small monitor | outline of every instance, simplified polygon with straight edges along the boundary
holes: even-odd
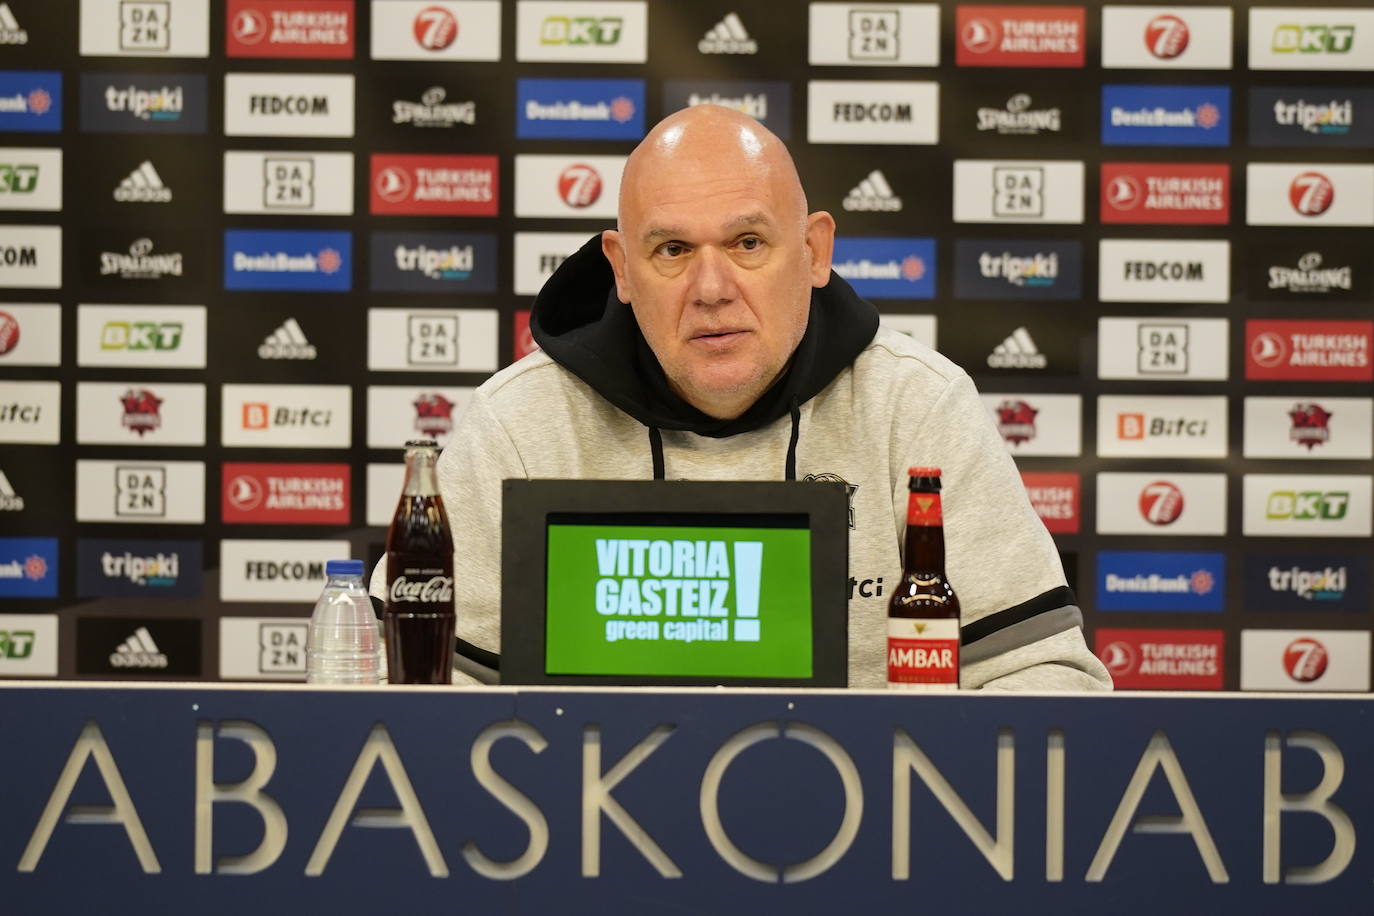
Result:
[[[813,482],[753,482],[510,480],[504,482],[500,674],[502,684],[629,685],[722,685],[843,687],[847,685],[847,498],[842,485]]]

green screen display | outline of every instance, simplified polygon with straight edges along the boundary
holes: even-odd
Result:
[[[547,525],[546,673],[564,675],[801,678],[812,677],[811,532],[806,528],[551,524]]]

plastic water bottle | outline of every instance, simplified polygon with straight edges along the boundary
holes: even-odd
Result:
[[[378,623],[362,580],[365,566],[361,560],[329,560],[326,564],[326,584],[312,614],[307,639],[307,682],[318,684],[378,684],[380,675]]]

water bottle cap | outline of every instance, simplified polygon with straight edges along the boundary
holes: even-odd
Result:
[[[364,572],[364,561],[353,559],[345,559],[341,560],[327,560],[325,571],[327,576],[340,576],[344,575],[361,576]]]

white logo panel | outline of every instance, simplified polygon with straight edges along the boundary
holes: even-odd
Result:
[[[605,221],[609,227],[616,217],[620,183],[626,157],[617,156],[518,155],[515,159],[515,209],[517,217],[562,217],[593,218]]]
[[[58,444],[60,440],[61,400],[61,383],[54,381],[7,381],[0,381],[0,443],[31,444]]]
[[[809,63],[813,65],[934,67],[939,65],[940,7],[936,4],[857,4],[817,2],[809,4]]]
[[[205,478],[205,463],[200,461],[163,461],[128,459],[124,460],[78,460],[76,470],[76,518],[78,522],[164,523],[202,524],[204,520]]]
[[[352,137],[354,132],[354,75],[255,73],[232,73],[225,76],[225,132],[226,136]]]
[[[1133,535],[1224,535],[1226,531],[1226,475],[1219,473],[1181,473],[1162,471],[1146,473],[1098,473],[1097,478],[1097,533]]]
[[[1103,239],[1099,245],[1099,298],[1105,302],[1229,302],[1230,242],[1221,240],[1164,241],[1147,239]]]
[[[1103,395],[1097,400],[1097,454],[1102,457],[1170,457],[1225,458],[1227,454],[1227,399],[1223,396],[1133,396]]]
[[[325,152],[259,152],[229,151],[224,154],[223,204],[225,213],[250,214],[323,214],[346,215],[353,213],[353,157],[351,153]]]
[[[0,676],[57,677],[58,671],[59,617],[55,614],[24,615],[23,614],[0,614],[0,629],[4,634],[4,641],[14,648],[12,652],[0,655]]]
[[[1082,161],[980,160],[956,160],[954,164],[954,221],[960,223],[1045,223],[1082,224],[1084,215],[1084,166]]]
[[[0,302],[0,366],[56,366],[61,364],[61,306],[54,304],[24,304]]]
[[[1241,659],[1240,686],[1242,690],[1306,691],[1370,691],[1370,631],[1328,630],[1266,630],[1246,629],[1241,631]]]
[[[884,326],[908,335],[932,349],[937,349],[937,317],[933,315],[920,315],[880,313],[880,325]]]
[[[548,278],[564,259],[573,254],[589,241],[590,236],[586,233],[516,232],[514,242],[514,291],[516,295],[536,295]]]
[[[61,149],[32,147],[0,147],[0,210],[19,211],[58,211],[62,209],[62,182],[63,158]]]
[[[1369,459],[1374,456],[1371,433],[1374,422],[1374,399],[1302,395],[1283,397],[1245,397],[1244,402],[1244,437],[1243,454],[1244,458],[1329,459]]]
[[[1232,65],[1232,41],[1233,13],[1231,9],[1193,6],[1170,7],[1104,6],[1103,10],[1102,33],[1102,65],[1104,69],[1230,69]]]
[[[309,617],[221,617],[219,630],[220,640],[220,675],[221,679],[288,681],[304,681],[306,676],[306,645]]]
[[[1253,163],[1247,165],[1247,225],[1374,226],[1374,165],[1293,164]]]
[[[1081,426],[1082,400],[1081,395],[1024,393],[981,393],[980,397],[1012,456],[1078,456],[1082,450]]]
[[[78,311],[77,366],[185,368],[204,368],[206,364],[206,307],[198,305],[163,306],[159,305],[78,305]]]
[[[1364,475],[1329,475],[1321,474],[1285,475],[1245,474],[1244,479],[1243,534],[1247,536],[1324,537],[1369,537],[1371,533],[1371,477]]]
[[[499,0],[371,0],[371,58],[375,60],[467,60],[496,61],[500,59],[501,37],[501,5]]]
[[[598,62],[619,63],[645,63],[647,59],[647,3],[634,0],[603,0],[599,2],[570,3],[559,0],[520,0],[517,5],[517,61],[546,61],[576,63]]]
[[[351,388],[346,385],[260,385],[226,384],[222,390],[222,445],[229,447],[277,447],[348,448],[351,444]]]
[[[171,446],[200,446],[205,444],[206,393],[204,384],[153,382],[77,382],[77,444],[85,445]]]
[[[391,464],[368,463],[366,470],[366,524],[375,527],[388,527],[393,519],[404,482],[405,465],[401,463]]]
[[[1374,70],[1374,10],[1348,8],[1278,7],[1251,7],[1249,26],[1249,67],[1253,70],[1337,70],[1360,71]]]
[[[492,309],[420,310],[374,308],[368,310],[368,369],[376,371],[456,372],[493,372],[497,369],[498,312]]]
[[[62,229],[56,226],[4,225],[0,227],[0,288],[61,288],[62,262]]]
[[[1228,343],[1229,323],[1227,319],[1141,318],[1104,317],[1099,319],[1098,338],[1098,377],[1102,379],[1195,380],[1224,380],[1228,378]]]
[[[209,0],[80,0],[80,55],[85,56],[110,56],[204,58],[209,54]]]
[[[226,539],[221,541],[220,600],[227,602],[316,602],[325,582],[324,567],[328,560],[349,558],[353,550],[346,540],[247,540]]]
[[[842,143],[927,145],[938,143],[938,106],[939,84],[934,82],[859,81],[809,81],[808,86],[808,141],[812,143]]]
[[[422,438],[435,439],[441,448],[446,446],[454,426],[467,406],[474,389],[470,387],[369,386],[367,390],[367,444],[369,448],[385,449],[402,448],[407,440]]]

